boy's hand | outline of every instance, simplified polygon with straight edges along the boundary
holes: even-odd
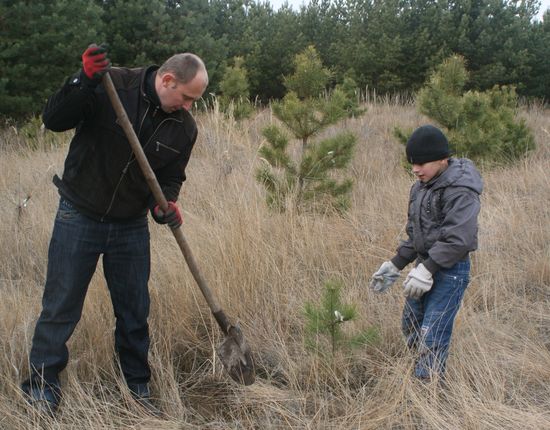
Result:
[[[431,289],[433,284],[433,278],[431,273],[421,262],[419,265],[411,270],[407,276],[403,284],[404,288],[404,293],[411,298],[418,300],[420,297]]]
[[[179,228],[182,224],[182,217],[180,213],[179,209],[175,203],[171,201],[168,201],[168,208],[165,213],[157,204],[151,212],[153,218],[157,223],[162,224],[168,224],[170,228],[174,229]]]
[[[393,285],[398,278],[400,274],[399,269],[390,261],[385,261],[376,272],[372,275],[370,285],[371,289],[376,292],[383,292]]]

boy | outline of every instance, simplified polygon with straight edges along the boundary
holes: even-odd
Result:
[[[419,180],[411,187],[406,230],[409,238],[399,245],[396,255],[389,261],[384,262],[372,276],[371,287],[376,292],[384,292],[396,281],[402,269],[416,259],[415,267],[409,272],[403,284],[404,292],[407,297],[402,318],[402,329],[409,347],[419,353],[415,368],[415,377],[428,382],[436,375],[440,378],[444,377],[447,358],[454,320],[469,281],[470,264],[469,253],[477,248],[478,215],[480,208],[480,197],[483,186],[481,176],[469,159],[451,158],[447,138],[437,127],[426,125],[415,130],[407,142],[406,149],[407,160],[412,164],[412,171]]]

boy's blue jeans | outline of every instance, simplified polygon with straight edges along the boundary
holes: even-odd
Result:
[[[454,321],[462,300],[466,288],[469,282],[470,262],[469,258],[459,262],[449,269],[440,269],[434,276],[434,282],[431,290],[418,299],[407,298],[402,316],[402,329],[407,341],[407,345],[418,353],[418,357],[415,367],[415,376],[424,380],[430,380],[434,374],[444,377]]]
[[[123,223],[102,223],[83,216],[67,201],[61,198],[48,251],[47,277],[42,300],[42,311],[36,325],[30,355],[31,377],[22,384],[26,393],[36,392],[37,387],[50,394],[53,401],[58,402],[60,395],[59,373],[67,366],[69,355],[66,344],[80,319],[86,294],[100,255],[103,255],[103,267],[116,319],[115,346],[124,376],[130,388],[138,391],[150,381],[150,370],[148,362],[149,338],[147,318],[149,313],[150,299],[147,285],[150,272],[150,253],[148,224],[146,217]]]

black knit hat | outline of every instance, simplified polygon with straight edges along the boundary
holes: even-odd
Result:
[[[412,164],[422,164],[428,162],[439,160],[449,157],[451,154],[449,147],[448,140],[441,130],[431,125],[425,125],[416,129],[409,138],[406,145],[406,150],[407,160]]]

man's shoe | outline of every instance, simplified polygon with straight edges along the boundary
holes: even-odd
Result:
[[[158,418],[163,418],[164,414],[153,404],[150,397],[133,397],[136,402],[144,412],[153,417]]]
[[[30,406],[39,414],[52,417],[56,414],[59,406],[59,396],[56,395],[49,386],[45,386],[41,387],[37,386],[32,386],[28,391],[24,389],[26,399]]]
[[[146,384],[139,384],[135,385],[131,385],[129,386],[132,397],[141,408],[144,411],[149,415],[159,418],[163,417],[163,413],[152,403],[150,393],[149,386]]]
[[[29,403],[34,410],[39,414],[53,418],[58,410],[58,405],[54,403],[50,402],[46,400],[31,400]]]

